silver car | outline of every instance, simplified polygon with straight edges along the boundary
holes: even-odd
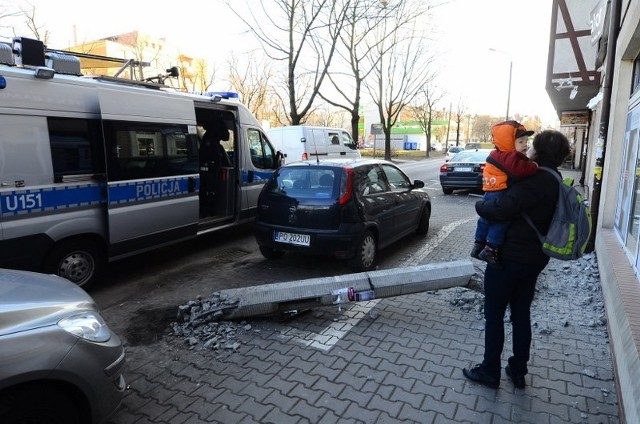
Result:
[[[56,276],[23,271],[0,269],[0,420],[3,424],[18,423],[103,423],[120,404],[125,390],[125,381],[122,373],[125,362],[125,355],[121,340],[108,327],[101,316],[93,299],[81,288],[65,279]]]

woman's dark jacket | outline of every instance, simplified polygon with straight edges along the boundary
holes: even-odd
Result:
[[[517,183],[513,184],[498,197],[490,200],[481,200],[476,203],[476,211],[481,217],[494,221],[512,221],[507,231],[505,240],[500,250],[501,259],[517,262],[531,264],[547,264],[549,259],[541,250],[541,244],[535,232],[522,216],[520,211],[525,211],[530,217],[541,234],[546,234],[555,210],[559,188],[556,178],[548,172],[540,169],[537,173]],[[550,164],[539,162],[538,165],[551,168],[558,172],[556,167]]]

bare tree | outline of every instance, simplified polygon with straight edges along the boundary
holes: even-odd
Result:
[[[0,38],[5,38],[9,40],[17,36],[24,36],[36,39],[42,41],[45,45],[48,44],[49,31],[44,28],[44,25],[40,24],[37,15],[37,11],[35,6],[29,2],[25,4],[19,2],[17,7],[10,1],[4,1],[0,6]],[[13,18],[24,18],[24,24],[25,32],[16,33],[16,28],[13,24],[16,20]]]
[[[456,108],[456,146],[458,146],[460,141],[460,136],[462,121],[467,111],[467,108],[462,99],[459,99]]]
[[[426,137],[426,157],[430,157],[432,129],[432,125],[437,113],[436,104],[444,98],[444,93],[436,89],[432,81],[429,81],[420,91],[415,103],[411,108],[412,116],[419,124]]]
[[[326,104],[317,106],[314,112],[309,114],[306,122],[311,125],[329,127],[346,128],[345,125],[349,119],[346,119],[347,112],[340,110],[336,111],[335,109],[328,107],[331,105]]]
[[[244,63],[237,56],[232,55],[228,61],[229,82],[232,89],[238,93],[242,101],[252,112],[259,120],[269,120],[273,107],[279,107],[278,102],[273,102],[271,94],[273,90],[272,83],[274,73],[266,60],[261,60],[254,54],[250,54]]]
[[[30,3],[27,2],[28,8],[20,8],[21,13],[25,16],[25,24],[29,30],[33,35],[36,39],[42,41],[46,46],[48,43],[49,35],[49,31],[45,29],[43,25],[39,24],[38,21],[36,7]]]
[[[528,130],[532,130],[536,132],[539,132],[543,130],[542,121],[542,120],[539,116],[535,115],[533,116],[528,116],[520,118],[519,120]]]
[[[482,143],[491,142],[491,127],[501,119],[492,116],[486,115],[479,115],[475,116],[472,128],[473,136],[474,139]]]
[[[118,41],[128,47],[130,52],[136,60],[150,62],[152,69],[149,73],[154,72],[158,74],[164,73],[166,66],[161,61],[161,50],[160,46],[153,42],[150,37],[137,31],[136,31],[118,36],[119,40]],[[146,79],[142,68],[140,68],[140,79]]]
[[[427,55],[425,39],[417,30],[415,20],[406,21],[405,17],[415,13],[416,4],[409,2],[400,2],[393,14],[384,20],[382,27],[377,33],[377,40],[384,40],[375,44],[374,54],[367,58],[374,65],[370,80],[365,81],[365,85],[377,108],[380,121],[385,138],[385,159],[391,160],[391,129],[396,123],[404,108],[413,101],[421,89],[431,78],[430,66],[433,59]]]
[[[16,35],[14,27],[6,24],[8,19],[10,23],[13,17],[14,18],[24,14],[25,13],[19,10],[15,10],[8,4],[2,4],[0,7],[0,37],[10,39]],[[11,35],[7,34],[11,31]]]
[[[372,54],[373,49],[384,39],[382,37],[376,41],[372,36],[375,30],[394,8],[380,8],[380,0],[347,0],[344,26],[344,30],[340,34],[339,43],[337,54],[346,66],[340,69],[330,71],[327,76],[332,89],[320,91],[319,95],[330,104],[345,110],[350,114],[351,133],[354,140],[358,140],[359,134],[360,111],[363,82],[374,69],[375,62],[367,63],[364,59]]]
[[[234,9],[231,0],[225,0],[227,5],[254,35],[261,44],[266,55],[273,60],[286,63],[286,82],[287,100],[289,120],[293,126],[304,122],[306,115],[312,111],[316,97],[329,69],[344,21],[345,1],[323,0],[259,0],[259,7],[256,7],[256,0],[252,1],[249,10],[250,18]],[[306,69],[305,65],[312,65]]]
[[[216,72],[215,67],[210,70],[208,62],[203,59],[191,59],[179,54],[178,59],[180,74],[180,85],[185,91],[200,92],[207,92],[215,80]]]

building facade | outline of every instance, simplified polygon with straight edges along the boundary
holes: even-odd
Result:
[[[582,182],[591,202],[595,235],[590,247],[596,249],[607,315],[609,333],[620,408],[620,415],[622,422],[635,423],[640,422],[640,150],[640,8],[637,0],[553,0],[553,6],[547,79],[547,91],[565,128],[575,135],[577,155],[573,165],[582,170]]]

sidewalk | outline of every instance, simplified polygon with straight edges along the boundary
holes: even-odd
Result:
[[[462,368],[480,360],[483,350],[482,294],[474,290],[458,288],[356,303],[347,306],[320,308],[287,320],[266,319],[243,322],[229,329],[235,341],[216,350],[202,350],[196,345],[189,347],[183,340],[168,336],[150,345],[127,347],[129,392],[111,423],[423,423],[619,423],[617,402],[595,255],[572,262],[552,261],[541,277],[532,309],[534,327],[531,365],[524,390],[515,389],[504,373],[499,390],[494,390],[469,382],[462,374]],[[425,263],[467,258],[475,221],[469,219],[454,229],[426,259]],[[257,262],[246,270],[257,275],[268,271]],[[507,325],[504,359],[510,355],[510,329]],[[482,263],[474,260],[481,280]]]

